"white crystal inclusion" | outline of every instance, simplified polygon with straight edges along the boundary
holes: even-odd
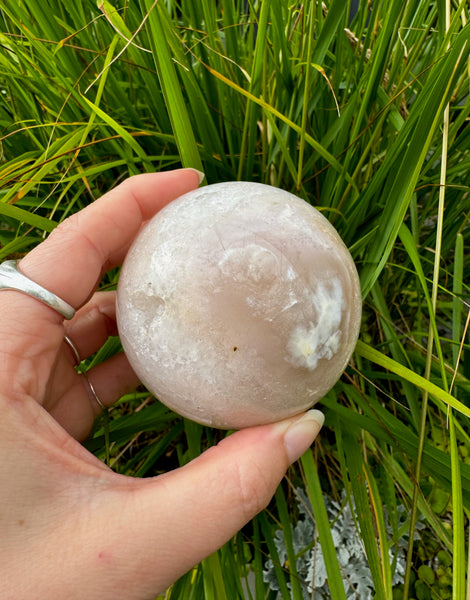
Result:
[[[294,328],[287,345],[290,362],[297,367],[305,367],[311,370],[316,368],[320,359],[331,359],[338,351],[340,345],[341,335],[340,327],[344,301],[341,283],[338,278],[333,278],[329,285],[319,284],[312,294],[312,301],[316,307],[317,313],[316,323],[310,322],[307,326],[299,325]]]

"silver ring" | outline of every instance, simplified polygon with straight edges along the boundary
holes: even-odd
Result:
[[[103,412],[106,408],[99,398],[96,392],[94,387],[89,378],[86,371],[81,373],[84,377],[92,396]],[[72,351],[75,359],[76,367],[81,364],[81,359],[78,351],[76,347],[68,335],[64,335],[64,340]]]
[[[86,372],[82,373],[84,375],[91,393],[94,399],[101,409],[103,412],[106,408],[98,396],[93,385],[88,376]]]
[[[8,260],[0,264],[0,290],[13,290],[21,292],[34,298],[42,302],[61,314],[66,319],[72,319],[75,313],[75,309],[66,302],[54,294],[30,279],[18,270],[18,260]]]

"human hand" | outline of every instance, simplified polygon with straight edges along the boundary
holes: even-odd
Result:
[[[168,202],[198,185],[198,174],[191,169],[142,175],[131,178],[82,211],[69,218],[19,263],[20,271],[79,310],[71,321],[64,322],[62,316],[37,300],[14,290],[0,292],[0,582],[0,599],[91,600],[141,600],[154,597],[200,560],[220,547],[268,503],[289,464],[296,460],[312,443],[322,424],[321,414],[316,411],[272,425],[255,427],[234,433],[184,467],[155,478],[135,479],[116,474],[78,443],[86,438],[100,409],[83,376],[76,374],[74,355],[64,341],[64,334],[70,338],[83,360],[98,350],[110,335],[116,333],[114,292],[93,293],[105,271],[120,264],[142,224]],[[107,406],[139,384],[124,354],[119,354],[87,373],[100,401]]]

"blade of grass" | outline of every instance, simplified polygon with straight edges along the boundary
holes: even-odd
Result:
[[[470,408],[465,405],[453,397],[446,391],[430,381],[393,360],[374,348],[360,340],[359,340],[355,350],[359,355],[376,364],[385,368],[414,385],[427,392],[437,400],[453,408],[464,415],[470,418]]]
[[[434,134],[442,119],[442,114],[463,64],[468,56],[470,31],[468,25],[459,35],[449,53],[435,65],[432,74],[428,79],[422,93],[413,108],[413,118],[409,117],[382,165],[361,201],[364,210],[372,197],[379,193],[377,184],[382,185],[386,182],[380,193],[393,200],[387,206],[382,214],[378,232],[364,259],[364,266],[361,273],[363,297],[367,296],[382,270],[388,258],[412,197],[420,171],[425,159]]]
[[[392,577],[390,565],[389,546],[387,538],[384,515],[384,509],[377,482],[369,466],[364,461],[363,465],[370,501],[371,508],[373,513],[373,524],[377,534],[377,543],[379,555],[381,571],[381,580],[385,598],[392,598]]]
[[[292,525],[285,496],[281,487],[279,486],[275,495],[276,504],[278,511],[281,525],[286,547],[288,568],[290,576],[291,592],[292,600],[303,600],[303,595],[299,575],[297,569],[297,562],[293,544]]]
[[[453,363],[457,372],[457,365],[458,367],[460,353],[459,348],[459,341],[461,338],[461,325],[463,304],[461,298],[463,290],[464,249],[464,243],[462,233],[456,235],[453,281],[453,285],[452,290],[454,295],[452,302],[452,338],[454,342],[452,349]]]
[[[260,524],[258,519],[253,519],[253,545],[254,555],[252,565],[252,572],[254,572],[255,581],[254,598],[250,590],[250,600],[255,600],[258,598],[263,598],[265,595],[265,586],[263,578],[263,555],[261,549],[261,539]],[[250,572],[247,568],[245,578],[246,586],[248,589],[248,576]]]
[[[217,91],[212,89],[207,92],[207,88],[204,88],[195,72],[192,60],[195,56],[193,50],[185,45],[184,39],[177,37],[178,32],[174,30],[174,35],[170,35],[166,38],[172,55],[177,68],[182,87],[185,91],[188,101],[188,117],[190,112],[193,116],[194,136],[198,138],[203,148],[211,149],[211,154],[207,153],[206,162],[209,162],[209,157],[213,163],[215,157],[227,170],[228,166],[226,151],[222,142],[220,129],[214,121],[213,113],[210,109],[211,96],[217,97]],[[210,31],[208,36],[212,43],[217,47],[216,35]],[[220,63],[221,59],[215,62]]]
[[[446,531],[438,516],[434,512],[423,494],[420,494],[418,501],[418,507],[420,512],[425,518],[434,535],[449,551],[453,551],[452,541],[449,537],[449,532]],[[383,457],[384,467],[388,469],[391,474],[399,485],[410,501],[412,501],[414,490],[414,482],[411,481],[408,475],[397,460],[390,454],[384,452]],[[409,522],[407,528],[407,534],[409,531]]]
[[[450,449],[452,476],[452,512],[453,548],[452,583],[452,596],[453,600],[459,600],[464,598],[465,594],[466,569],[465,560],[465,519],[463,503],[460,467],[460,459],[458,450],[453,411],[450,408],[448,417],[450,436]]]
[[[402,364],[406,364],[411,369],[413,365],[406,352],[404,347],[395,331],[393,320],[391,316],[381,288],[377,283],[371,290],[371,294],[379,315],[384,333],[386,344],[389,349],[393,359]],[[402,384],[406,399],[412,415],[412,419],[416,429],[419,423],[420,407],[413,386],[408,382],[403,379]]]
[[[202,564],[204,587],[204,597],[208,600],[217,600],[220,598],[228,598],[227,591],[225,587],[224,579],[219,559],[219,553],[217,552],[203,560]]]
[[[57,223],[44,217],[35,214],[8,203],[0,202],[0,213],[8,217],[15,219],[21,223],[25,223],[46,232],[51,232],[57,225]]]
[[[146,450],[144,454],[145,458],[138,468],[135,473],[135,477],[142,477],[147,476],[150,470],[161,456],[167,451],[171,444],[183,431],[183,421],[179,420],[172,428],[171,427],[157,443],[152,445],[150,451]]]
[[[261,95],[262,85],[262,80],[263,64],[266,51],[267,41],[266,36],[269,16],[271,8],[271,0],[264,0],[261,5],[257,30],[249,88],[250,94],[257,96]],[[257,125],[256,116],[253,110],[254,107],[252,103],[248,103],[244,121],[242,137],[240,147],[240,157],[237,178],[242,181],[245,160],[247,163],[247,171],[252,173],[255,150],[255,142]]]
[[[415,242],[411,233],[408,229],[405,224],[401,224],[398,234],[415,268],[417,277],[421,285],[422,290],[424,294],[428,310],[430,325],[430,329],[432,332],[432,339],[436,346],[436,350],[439,360],[441,371],[441,376],[443,381],[443,385],[447,390],[447,380],[444,359],[436,322],[435,307],[436,302],[437,286],[432,298],[429,293],[426,282],[418,251],[416,247]],[[424,377],[429,378],[430,374],[430,364],[429,366],[429,373]]]
[[[227,85],[260,106],[265,110],[270,112],[272,116],[278,119],[286,124],[294,131],[300,135],[302,128],[267,102],[261,98],[258,98],[239,85],[213,69],[208,65],[204,65],[214,77],[221,80]],[[334,168],[340,173],[343,171],[341,165],[337,159],[331,154],[309,134],[305,134],[305,139],[308,144]],[[357,189],[355,184],[350,175],[343,173],[344,177],[352,185],[354,189]]]
[[[470,600],[470,527],[468,527],[469,534],[468,539],[468,544],[467,548],[468,554],[467,575],[466,599],[466,600]],[[469,514],[467,511],[467,521],[469,517]]]
[[[307,11],[308,28],[306,55],[304,62],[304,85],[301,122],[299,146],[299,151],[297,171],[296,189],[300,190],[302,181],[305,146],[305,138],[307,131],[307,124],[310,102],[310,91],[312,68],[312,58],[314,39],[314,28],[316,20],[314,10]],[[309,6],[313,8],[313,2]]]
[[[443,120],[444,121],[442,145],[440,182],[435,254],[432,293],[432,304],[429,308],[429,314],[431,318],[428,334],[428,341],[426,359],[425,378],[429,379],[431,372],[431,368],[434,343],[438,341],[439,337],[433,325],[436,314],[442,238],[443,225],[448,143],[449,115],[449,104],[445,104]],[[423,394],[419,444],[415,473],[415,483],[410,522],[410,532],[404,586],[404,596],[406,600],[409,593],[413,552],[414,534],[417,515],[417,502],[421,475],[422,459],[427,417],[428,417],[428,391],[425,390]],[[452,482],[452,487],[454,494],[459,483],[453,479],[459,466],[455,464],[455,454],[451,446]],[[445,7],[445,14],[441,21],[445,25],[443,29],[447,32],[450,22],[450,2],[446,0]],[[447,392],[447,380],[443,377],[443,384]],[[451,444],[454,435],[451,431]]]
[[[342,426],[357,430],[357,436],[361,429],[370,433],[378,440],[388,444],[395,450],[399,451],[407,466],[411,468],[410,461],[416,456],[419,440],[418,435],[411,429],[407,423],[403,422],[384,407],[382,402],[369,396],[364,397],[353,386],[340,386],[351,403],[358,405],[355,411],[340,405],[336,400],[328,396],[321,402],[344,420]],[[424,445],[423,458],[426,472],[439,482],[441,486],[450,493],[452,481],[451,474],[451,461],[447,451],[437,448],[427,440]],[[464,500],[466,507],[470,508],[470,466],[466,464],[461,465],[462,484],[464,491]],[[413,485],[410,479],[410,490]],[[343,469],[343,473],[347,473],[347,469]]]
[[[261,512],[257,517],[257,520],[259,520],[264,539],[266,543],[276,576],[277,583],[283,600],[291,600],[291,594],[288,587],[285,572],[281,563],[274,539],[273,534],[273,529],[270,525],[265,512]]]
[[[2,246],[0,249],[0,261],[2,261],[13,254],[23,252],[26,248],[34,246],[43,239],[34,235],[24,235],[7,242],[0,242]]]
[[[146,13],[150,13],[148,18],[149,38],[153,57],[165,99],[165,101],[183,166],[190,167],[203,171],[203,167],[184,99],[167,41],[167,37],[173,33],[165,25],[167,18],[164,8],[152,0],[141,0]]]
[[[75,152],[81,138],[81,131],[78,127],[76,130],[60,138],[44,151],[34,162],[34,168],[29,166],[28,171],[35,171],[34,176],[24,177],[25,173],[23,173],[23,177],[8,190],[2,198],[2,202],[15,202],[28,194],[62,163],[63,156],[71,152]]]
[[[301,458],[301,463],[304,474],[306,489],[311,504],[319,539],[322,549],[325,565],[328,576],[328,583],[331,595],[334,600],[346,600],[346,595],[344,589],[342,576],[338,559],[332,536],[328,514],[325,506],[320,482],[312,451],[308,450]]]
[[[152,166],[145,152],[135,138],[113,118],[93,102],[84,96],[81,96],[85,102],[91,109],[98,116],[120,136],[136,154],[141,160],[148,173],[153,170]]]
[[[313,77],[314,71],[322,74],[331,88],[329,80],[324,71],[322,64],[328,49],[335,39],[342,21],[347,5],[343,0],[334,0],[329,6],[327,15],[319,34],[318,38],[315,40],[314,32],[316,21],[313,8],[313,3],[311,3],[311,10],[307,12],[308,26],[306,56],[303,60],[304,65],[304,85],[300,136],[299,145],[299,154],[297,172],[296,188],[299,192],[302,186],[305,146],[309,112],[312,85],[316,84],[317,79]]]
[[[460,461],[457,444],[453,411],[449,408],[448,415],[448,421],[450,433],[450,446],[452,477],[452,502],[454,557],[452,570],[453,578],[453,600],[463,598],[465,591],[465,537],[464,518],[462,500],[462,490],[460,470]],[[436,240],[436,248],[433,283],[433,308],[435,313],[437,306],[438,287],[444,220],[444,209],[446,189],[446,178],[449,141],[450,111],[450,104],[447,104],[444,111],[441,171]],[[450,0],[445,1],[445,32],[448,33],[451,25],[451,9]]]
[[[364,543],[372,578],[375,586],[375,592],[377,600],[383,600],[387,597],[382,576],[381,561],[380,561],[369,499],[369,494],[366,484],[365,465],[362,459],[361,452],[361,447],[355,438],[346,431],[343,436],[346,461],[349,475],[349,479],[353,493],[356,512],[361,532],[361,537]]]
[[[345,12],[349,5],[342,0],[334,0],[329,3],[327,15],[316,40],[312,57],[312,61],[321,65],[323,65],[324,60],[331,45],[336,42],[340,31],[343,33],[340,29],[343,21]]]

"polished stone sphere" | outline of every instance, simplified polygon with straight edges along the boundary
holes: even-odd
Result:
[[[285,191],[263,184],[243,182],[226,182],[196,189],[171,202],[144,227],[129,251],[122,268],[117,292],[117,314],[119,331],[124,349],[133,368],[147,388],[161,401],[175,411],[195,421],[215,427],[233,429],[276,421],[308,409],[331,389],[346,367],[357,341],[361,316],[361,295],[356,268],[348,250],[333,227],[323,215],[303,200]]]

